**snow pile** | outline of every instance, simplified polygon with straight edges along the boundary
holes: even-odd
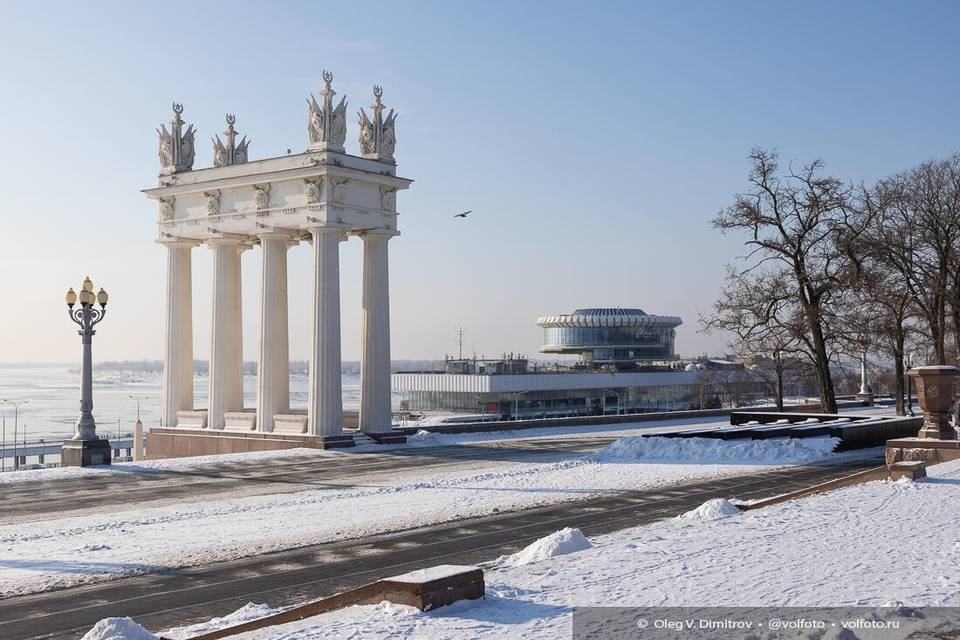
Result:
[[[373,611],[383,616],[399,618],[414,616],[418,616],[422,613],[418,608],[406,605],[396,604],[385,600],[372,607]],[[362,605],[355,605],[355,611],[362,611],[364,610]]]
[[[702,522],[714,520],[740,514],[741,510],[735,503],[723,498],[716,498],[705,502],[695,509],[692,510],[678,516],[679,519],[689,520]]]
[[[89,632],[83,636],[82,640],[159,640],[159,637],[151,633],[132,619],[128,617],[115,617],[100,620]]]
[[[534,542],[518,552],[508,556],[502,556],[496,561],[499,566],[513,567],[525,565],[551,558],[581,551],[591,548],[591,544],[583,534],[580,529],[567,527]]]
[[[418,445],[422,446],[439,444],[443,442],[443,439],[440,434],[421,429],[414,434],[407,437],[407,443],[413,445]]]
[[[711,438],[672,438],[651,436],[647,437],[628,437],[617,440],[597,453],[598,462],[644,462],[648,461],[689,463],[724,464],[794,464],[814,461],[829,456],[839,441],[838,438],[780,439],[760,440],[723,440]]]
[[[225,616],[214,618],[208,621],[167,631],[162,632],[162,637],[172,640],[180,640],[211,632],[250,621],[262,618],[279,611],[265,604],[258,604],[252,602]]]

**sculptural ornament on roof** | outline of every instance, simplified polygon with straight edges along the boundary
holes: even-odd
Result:
[[[192,169],[195,158],[195,131],[192,124],[185,131],[182,129],[184,122],[181,117],[183,106],[178,103],[173,103],[172,107],[174,115],[170,123],[171,127],[169,131],[163,123],[157,131],[159,136],[159,149],[158,154],[160,161],[162,173],[172,173]]]
[[[365,157],[392,162],[395,149],[396,138],[395,125],[397,115],[392,108],[384,119],[382,112],[385,108],[381,101],[382,87],[374,85],[374,102],[371,106],[372,119],[368,117],[362,107],[358,112],[360,131],[359,139],[361,150],[361,154]]]
[[[336,93],[332,88],[333,74],[324,70],[323,75],[326,87],[320,92],[322,104],[311,94],[308,100],[308,129],[311,150],[327,150],[343,152],[346,135],[346,96],[342,97],[338,105],[334,108],[332,100]]]

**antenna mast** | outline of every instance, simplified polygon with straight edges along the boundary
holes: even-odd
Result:
[[[455,332],[456,332],[457,338],[456,342],[457,342],[459,349],[459,355],[458,359],[461,360],[463,359],[462,349],[464,342],[464,338],[465,332],[462,327],[458,327]]]

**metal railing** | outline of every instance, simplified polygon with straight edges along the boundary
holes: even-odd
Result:
[[[64,439],[49,440],[41,438],[33,440],[18,440],[15,447],[13,442],[7,442],[0,450],[0,455],[5,461],[12,460],[12,465],[5,465],[6,470],[18,470],[30,468],[59,466],[59,461],[55,462],[47,459],[48,456],[59,457]],[[102,436],[108,440],[113,451],[113,459],[117,461],[132,459],[134,442],[132,433],[116,434]]]

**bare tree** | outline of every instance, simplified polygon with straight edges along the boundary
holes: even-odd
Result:
[[[955,155],[947,160],[928,162],[881,182],[861,199],[863,207],[873,221],[864,239],[872,253],[882,257],[883,266],[897,274],[899,282],[908,294],[924,322],[932,347],[934,364],[947,364],[948,305],[954,313],[954,333],[960,335],[960,277],[957,264],[960,241],[960,156]]]
[[[873,255],[859,278],[845,317],[848,343],[856,348],[855,355],[860,358],[860,350],[869,347],[876,353],[887,357],[892,361],[897,415],[905,415],[905,361],[907,340],[913,331],[911,322],[913,298],[896,271],[888,268],[884,254]]]
[[[752,363],[752,372],[768,387],[778,409],[782,411],[784,404],[784,375],[787,365],[802,348],[796,337],[795,313],[791,310],[791,296],[784,295],[783,283],[773,277],[748,276],[730,269],[725,286],[716,302],[711,316],[700,318],[705,333],[719,330],[735,336],[728,346],[740,359]]]
[[[741,271],[731,270],[726,287],[714,310],[723,318],[714,326],[729,328],[742,321],[744,330],[753,322],[760,328],[769,322],[792,327],[793,337],[810,356],[817,372],[822,409],[835,414],[837,405],[830,367],[831,356],[829,327],[834,310],[834,301],[857,275],[859,268],[853,248],[869,219],[855,215],[850,205],[851,190],[833,177],[821,175],[824,165],[819,159],[796,171],[791,168],[781,177],[775,152],[756,148],[751,153],[750,191],[737,197],[733,205],[722,211],[712,222],[720,231],[745,231],[749,236],[745,243],[749,250],[742,259],[749,265]],[[722,298],[732,293],[743,296],[740,303]],[[771,312],[756,313],[766,303]],[[741,314],[737,304],[748,310]]]

